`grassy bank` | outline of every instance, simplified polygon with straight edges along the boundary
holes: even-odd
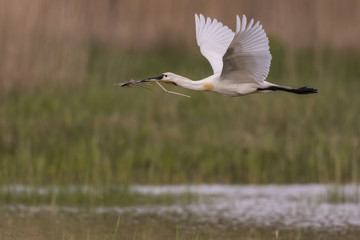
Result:
[[[87,184],[170,183],[206,182],[243,183],[338,182],[358,182],[360,171],[359,137],[360,133],[360,108],[359,55],[327,52],[314,52],[308,51],[287,53],[278,46],[272,46],[273,60],[268,81],[297,87],[308,86],[319,88],[319,95],[301,96],[284,93],[254,95],[238,98],[230,98],[211,93],[193,92],[170,86],[168,88],[191,95],[192,99],[166,94],[156,86],[150,86],[150,90],[139,88],[130,89],[114,87],[113,83],[155,75],[165,71],[172,71],[197,80],[212,73],[210,67],[197,50],[193,52],[162,51],[139,56],[100,47],[89,48],[86,82],[52,86],[47,84],[33,91],[18,89],[9,94],[1,96],[0,105],[0,183],[60,184],[77,183]]]

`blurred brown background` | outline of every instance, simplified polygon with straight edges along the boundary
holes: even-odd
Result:
[[[143,51],[161,47],[175,47],[196,48],[195,38],[194,13],[202,13],[206,16],[217,18],[231,28],[235,28],[235,14],[242,14],[260,21],[271,38],[276,39],[289,48],[330,48],[338,50],[346,50],[359,49],[360,44],[360,0],[299,0],[295,1],[281,0],[228,0],[224,1],[210,0],[185,0],[179,1],[161,0],[30,0],[0,0],[0,93],[21,85],[27,85],[36,86],[38,83],[61,80],[81,81],[85,72],[89,44],[102,44],[106,46],[116,46],[127,51]]]

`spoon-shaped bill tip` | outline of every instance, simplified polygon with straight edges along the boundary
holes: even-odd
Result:
[[[163,74],[153,77],[143,79],[139,80],[131,80],[127,82],[114,84],[114,86],[118,86],[123,87],[131,85],[136,85],[141,83],[146,82],[161,80],[163,78],[164,74]]]

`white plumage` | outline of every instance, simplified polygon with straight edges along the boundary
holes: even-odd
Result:
[[[220,22],[218,22],[215,18],[212,22],[210,18],[205,19],[203,15],[197,16],[199,15],[195,14],[196,30],[196,37],[197,43],[203,56],[209,61],[213,69],[214,74],[220,74],[222,70],[223,64],[222,58],[224,55],[234,37],[234,32],[226,26],[225,26]]]
[[[252,18],[248,23],[245,14],[242,17],[236,16],[236,31],[235,33],[216,19],[205,18],[202,14],[199,15],[195,14],[196,36],[197,43],[203,56],[208,60],[213,70],[213,75],[201,80],[194,81],[182,76],[173,73],[167,72],[155,77],[125,83],[120,86],[124,86],[144,82],[155,81],[161,86],[159,82],[171,83],[189,89],[196,90],[213,91],[228,96],[239,96],[259,92],[285,91],[300,94],[318,93],[316,89],[304,87],[296,89],[285,86],[281,86],[265,81],[268,75],[272,58],[269,49],[269,41],[263,28],[259,22],[254,23]],[[166,91],[168,91],[162,87]]]

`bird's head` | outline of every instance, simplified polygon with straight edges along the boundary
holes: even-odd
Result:
[[[175,74],[170,72],[166,72],[166,73],[161,74],[157,76],[139,80],[143,82],[156,81],[167,83],[174,85],[177,85],[176,80],[178,79],[178,75]]]

